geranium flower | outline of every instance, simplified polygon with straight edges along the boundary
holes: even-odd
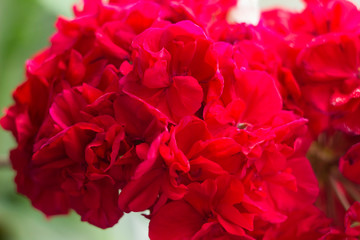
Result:
[[[51,46],[28,61],[26,79],[14,92],[15,103],[1,120],[2,127],[12,132],[18,144],[9,156],[17,174],[15,180],[19,192],[27,196],[34,206],[49,216],[66,213],[73,208],[81,219],[101,228],[108,228],[117,223],[124,213],[147,211],[142,214],[150,220],[149,235],[151,239],[348,239],[358,237],[358,202],[360,198],[358,172],[359,125],[357,119],[359,112],[359,11],[351,4],[343,0],[308,0],[305,11],[297,13],[281,10],[266,12],[257,26],[227,22],[226,16],[234,5],[234,1],[187,1],[84,0],[84,8],[74,7],[75,18],[71,20],[60,18],[57,23],[57,31],[51,39]],[[323,209],[332,209],[326,218]],[[339,162],[342,176],[336,167]],[[334,227],[328,217],[334,218]],[[320,198],[314,206],[320,191]]]

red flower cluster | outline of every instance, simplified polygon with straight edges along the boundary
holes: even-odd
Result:
[[[360,49],[360,12],[346,0],[308,1],[306,9],[299,14],[281,10],[265,11],[258,26],[228,23],[225,16],[237,1],[209,1],[150,1],[84,0],[83,9],[74,8],[75,16],[74,20],[58,19],[57,25],[58,32],[51,38],[51,46],[27,62],[26,81],[14,91],[15,104],[9,108],[0,124],[15,135],[18,145],[10,154],[12,164],[17,173],[15,180],[19,192],[29,197],[33,205],[49,216],[66,213],[73,208],[85,221],[102,228],[110,227],[117,223],[124,213],[147,211],[146,217],[150,219],[149,236],[153,239],[349,239],[360,235],[358,225],[360,208],[357,202],[343,216],[345,220],[343,228],[330,226],[330,221],[314,204],[319,192],[317,179],[306,155],[313,140],[320,136],[331,136],[340,132],[343,143],[333,148],[338,161],[341,155],[340,168],[346,177],[355,183],[359,183],[360,149],[359,145],[360,123],[357,118],[360,113],[359,53]]]

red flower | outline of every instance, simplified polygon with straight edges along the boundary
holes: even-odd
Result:
[[[211,51],[211,43],[207,38],[203,30],[192,22],[188,21],[183,21],[176,24],[169,25],[163,28],[151,28],[138,36],[133,43],[135,59],[133,71],[124,77],[124,91],[140,98],[158,109],[172,121],[177,123],[183,116],[193,115],[201,106],[202,102],[210,98],[214,91],[220,91],[212,88],[218,87],[216,60]],[[152,81],[155,77],[158,81]]]
[[[352,134],[359,134],[360,132],[356,116],[360,113],[357,106],[360,104],[358,93],[360,85],[358,80],[359,68],[358,60],[359,44],[357,35],[341,34],[332,34],[318,38],[302,51],[298,58],[298,64],[301,70],[301,74],[298,79],[299,79],[305,102],[305,116],[310,119],[315,133],[318,133],[326,129],[337,129]]]
[[[344,221],[345,229],[346,229],[345,232],[350,238],[350,236],[357,237],[360,235],[360,225],[359,227],[360,219],[360,204],[359,202],[355,202],[348,210],[346,213]]]
[[[340,159],[339,168],[342,173],[345,177],[358,184],[360,184],[359,174],[360,168],[360,164],[359,166],[360,160],[360,143],[357,143],[352,146],[344,156]]]
[[[25,188],[23,193],[27,195],[32,200],[34,205],[49,215],[57,214],[66,212],[68,208],[73,208],[81,215],[83,220],[103,228],[110,227],[116,223],[122,214],[117,205],[119,189],[123,188],[130,179],[136,167],[140,162],[146,148],[164,128],[164,124],[159,121],[153,111],[143,103],[124,95],[106,94],[98,98],[99,90],[84,85],[76,90],[66,90],[55,98],[50,110],[50,114],[40,129],[35,140],[33,149],[34,155],[27,158],[27,168],[19,168],[17,179],[22,179],[22,173],[30,179],[17,182],[20,189]],[[17,166],[17,155],[18,149],[12,157],[15,166]],[[48,202],[49,198],[55,198],[53,202]]]
[[[208,179],[201,184],[197,183],[193,183],[189,185],[189,193],[185,195],[184,200],[175,201],[166,205],[157,212],[151,219],[149,229],[149,235],[151,239],[199,239],[205,236],[212,237],[216,237],[219,232],[225,235],[229,235],[246,236],[244,229],[253,230],[253,219],[254,215],[242,210],[241,204],[244,191],[242,183],[234,178],[225,175],[219,177],[214,180]],[[214,225],[220,225],[219,229]]]
[[[281,240],[293,239],[302,240],[333,239],[327,235],[331,235],[331,231],[334,231],[330,227],[331,220],[327,218],[320,210],[310,205],[303,209],[296,211],[292,212],[288,219],[284,222],[276,225],[272,227],[267,230],[263,239],[266,240],[276,239]]]
[[[156,209],[165,203],[167,199],[177,200],[182,198],[187,191],[186,182],[182,182],[181,176],[188,173],[190,169],[190,164],[187,156],[189,152],[199,150],[195,147],[201,142],[211,137],[204,123],[198,119],[190,118],[186,118],[175,127],[171,129],[170,133],[166,131],[159,136],[152,144],[149,150],[146,158],[138,167],[131,182],[123,189],[120,195],[119,202],[120,208],[127,212],[132,211],[143,211],[151,207],[157,202]]]
[[[49,216],[75,210],[83,220],[102,228],[110,227],[117,223],[125,212],[148,210],[150,239],[311,239],[320,238],[327,239],[358,234],[352,222],[356,220],[357,205],[350,209],[346,218],[346,233],[326,226],[328,222],[313,206],[318,193],[318,182],[306,156],[311,140],[303,113],[316,133],[330,129],[358,135],[360,130],[356,119],[359,103],[358,70],[358,34],[339,33],[317,36],[324,33],[357,29],[358,11],[343,1],[308,1],[307,10],[298,14],[282,11],[265,14],[262,22],[258,27],[226,23],[226,15],[235,1],[195,1],[159,0],[155,1],[109,0],[106,4],[99,0],[84,0],[84,9],[74,8],[75,18],[71,20],[59,19],[57,23],[58,32],[51,38],[51,46],[27,62],[27,80],[14,91],[15,104],[8,109],[0,124],[15,136],[19,146],[9,155],[17,174],[15,180],[19,191],[28,197],[34,206]],[[340,161],[345,176],[356,182],[357,143]],[[309,17],[311,10],[321,15]],[[279,21],[278,13],[287,16]],[[316,116],[327,116],[319,121]],[[307,24],[313,20],[317,26]]]
[[[273,9],[262,13],[261,21],[267,28],[272,30],[281,35],[287,43],[289,49],[294,49],[298,52],[315,37],[329,33],[358,31],[360,26],[359,23],[360,13],[355,5],[349,1],[343,0],[311,0],[306,2],[306,7],[301,13],[292,12],[282,9]]]
[[[190,20],[202,27],[206,29],[209,26],[218,20],[225,20],[229,12],[236,4],[236,0],[200,0],[196,1],[188,0],[155,0],[147,2],[155,2],[161,6],[161,17],[172,22],[177,22],[183,20]],[[122,4],[125,5],[138,2],[138,0],[109,0],[110,3]]]

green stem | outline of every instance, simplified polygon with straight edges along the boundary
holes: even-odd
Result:
[[[4,157],[0,157],[0,168],[10,167],[11,164],[10,163],[9,159]]]

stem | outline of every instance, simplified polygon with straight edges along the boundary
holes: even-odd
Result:
[[[336,171],[334,174],[334,175],[342,184],[346,190],[351,196],[355,200],[360,202],[360,193],[358,187],[352,182],[347,179],[340,173],[338,169],[336,169]]]
[[[0,157],[0,168],[10,167],[10,163],[9,159],[4,157]]]
[[[329,179],[331,185],[336,195],[346,211],[347,210],[350,208],[350,204],[345,195],[340,187],[338,182],[337,182],[333,176],[330,176]]]

